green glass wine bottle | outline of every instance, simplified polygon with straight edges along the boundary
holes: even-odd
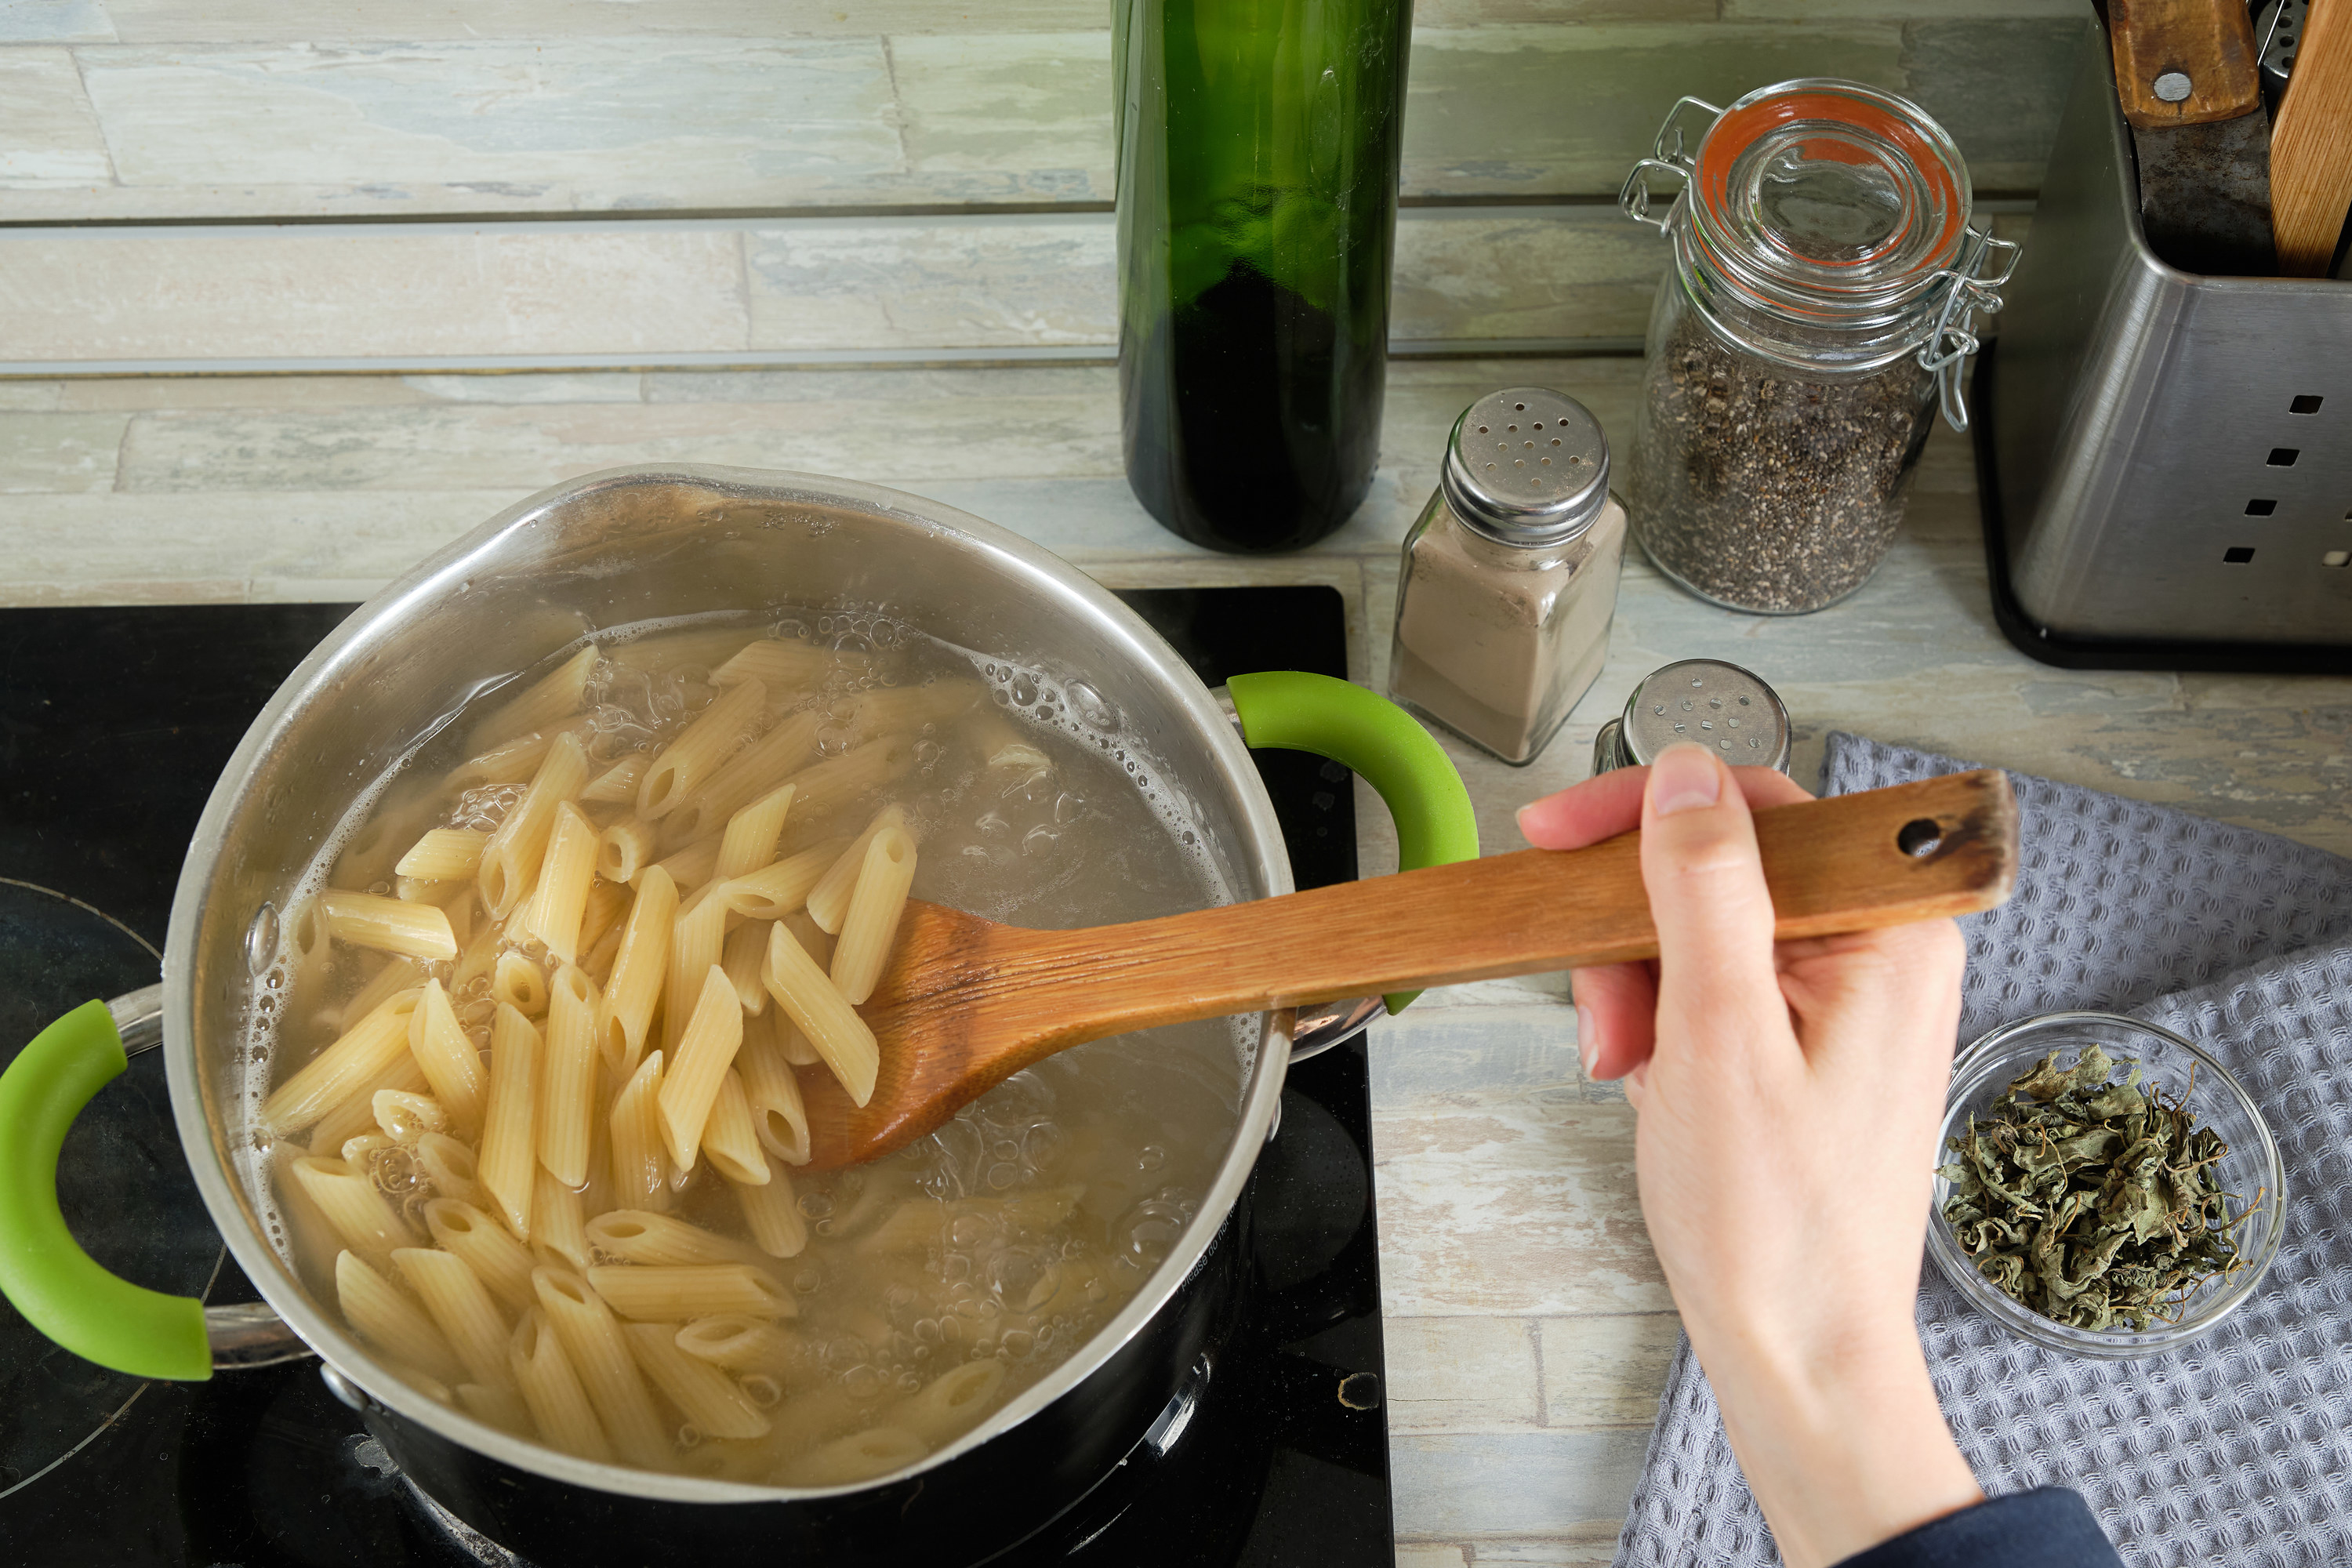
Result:
[[[1338,529],[1366,496],[1378,456],[1411,0],[1115,0],[1121,400],[1126,469],[1135,495],[1168,529],[1198,544],[1235,552],[1301,549]]]

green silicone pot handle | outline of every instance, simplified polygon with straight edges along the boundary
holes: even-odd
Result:
[[[0,1077],[0,1289],[33,1327],[64,1348],[100,1365],[138,1376],[190,1381],[207,1380],[213,1369],[203,1304],[195,1299],[155,1292],[123,1280],[99,1265],[76,1242],[58,1210],[57,1167],[67,1130],[94,1094],[126,1068],[127,1058],[112,1016],[103,1003],[92,1000],[43,1029]]]
[[[1308,752],[1339,763],[1363,776],[1381,795],[1395,820],[1401,871],[1474,858],[1479,852],[1475,816],[1465,786],[1452,761],[1427,731],[1394,703],[1347,681],[1306,672],[1276,671],[1234,677],[1226,683],[1247,745]],[[1419,992],[1391,994],[1384,1001],[1391,1015],[1402,1011]]]

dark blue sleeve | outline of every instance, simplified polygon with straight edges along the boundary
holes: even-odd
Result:
[[[2080,1495],[2064,1488],[2044,1488],[1999,1497],[1930,1522],[1847,1558],[1837,1568],[2121,1568],[2120,1557]]]

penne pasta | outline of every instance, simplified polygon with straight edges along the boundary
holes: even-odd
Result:
[[[887,828],[906,826],[906,814],[903,806],[894,804],[883,807],[839,857],[831,864],[807,895],[805,909],[816,926],[829,935],[839,932],[872,841]]]
[[[806,709],[787,714],[765,734],[751,742],[717,771],[665,821],[676,825],[676,830],[689,838],[721,830],[738,810],[818,758],[817,737],[826,717],[822,709]]]
[[[481,1200],[477,1153],[472,1146],[444,1134],[427,1133],[418,1139],[413,1151],[416,1163],[438,1195],[468,1204],[478,1204]]]
[[[709,883],[716,868],[720,837],[715,834],[692,843],[656,863],[671,878],[683,898]]]
[[[796,788],[794,816],[818,819],[826,816],[870,791],[903,776],[913,765],[913,742],[910,735],[901,732],[877,737],[839,756],[822,761],[792,775]]]
[[[635,1072],[646,1046],[653,1014],[664,993],[678,899],[669,877],[655,868],[641,883],[624,925],[621,943],[599,1005],[596,1029],[600,1052],[619,1080]]]
[[[751,1110],[740,1075],[730,1068],[722,1075],[701,1133],[701,1152],[709,1156],[713,1168],[727,1181],[740,1185],[765,1185],[771,1179],[765,1152],[757,1135]]]
[[[340,1161],[312,1156],[293,1161],[289,1170],[347,1249],[374,1268],[387,1268],[394,1249],[414,1245],[418,1239],[368,1175]]]
[[[427,1133],[446,1132],[449,1120],[438,1102],[428,1095],[383,1089],[369,1097],[376,1125],[397,1144],[410,1145]]]
[[[965,1362],[939,1376],[887,1413],[883,1421],[912,1433],[934,1450],[970,1431],[992,1410],[1008,1379],[1006,1363],[992,1359]]]
[[[771,929],[771,942],[763,979],[780,1009],[790,1017],[858,1106],[863,1107],[871,1098],[878,1071],[878,1044],[868,1027],[781,921]]]
[[[657,1100],[666,1147],[676,1170],[690,1171],[694,1168],[706,1123],[742,1038],[740,1005],[722,968],[714,962],[706,970],[703,983],[664,1079]]]
[[[579,968],[600,990],[608,984],[619,950],[623,933],[617,924],[583,958]]]
[[[714,1365],[740,1373],[761,1373],[782,1375],[799,1368],[799,1336],[770,1321],[741,1314],[723,1314],[697,1319],[679,1327],[673,1339],[679,1349]]]
[[[584,786],[578,798],[584,802],[602,805],[633,805],[645,771],[650,764],[654,752],[649,749],[622,757]]]
[[[801,909],[809,891],[838,855],[838,845],[829,842],[780,859],[759,870],[716,886],[715,893],[732,912],[755,921],[774,921]]]
[[[430,963],[445,962],[457,957],[459,951],[446,913],[436,905],[366,893],[330,890],[317,895],[320,915],[331,938],[346,943]]]
[[[444,1250],[410,1247],[395,1250],[391,1257],[402,1279],[422,1303],[473,1382],[495,1386],[507,1384],[510,1375],[507,1362],[509,1326],[485,1285],[462,1258]]]
[[[340,1147],[342,1142],[377,1125],[373,1104],[375,1095],[383,1091],[413,1092],[428,1088],[413,1058],[404,1049],[396,1060],[322,1117],[311,1128],[311,1138],[323,1147]]]
[[[747,1226],[758,1248],[775,1258],[797,1256],[807,1245],[807,1225],[799,1209],[791,1181],[782,1164],[762,1150],[761,1157],[770,1177],[765,1184],[730,1183]]]
[[[534,1178],[532,1225],[534,1245],[575,1268],[585,1268],[592,1259],[585,1231],[585,1202],[582,1191],[564,1185],[542,1166]]]
[[[545,973],[541,966],[519,952],[511,950],[500,952],[492,972],[491,998],[498,1003],[512,1006],[529,1017],[545,1016],[549,1005],[549,993]]]
[[[319,1121],[326,1112],[361,1094],[391,1068],[406,1048],[410,1012],[417,1005],[415,994],[404,991],[388,997],[270,1093],[260,1109],[259,1119],[265,1131],[282,1136],[299,1132]]]
[[[824,1444],[787,1464],[782,1475],[789,1485],[814,1488],[843,1486],[877,1478],[920,1460],[930,1449],[916,1436],[898,1427],[877,1426]]]
[[[391,996],[404,991],[421,987],[426,977],[424,966],[411,959],[396,956],[389,959],[343,1006],[338,1025],[339,1030],[348,1030]]]
[[[462,1380],[466,1370],[444,1335],[421,1306],[358,1255],[347,1249],[335,1259],[335,1281],[338,1303],[346,1321],[362,1338],[388,1358],[446,1384]]]
[[[730,880],[763,868],[775,860],[777,846],[796,786],[788,783],[772,789],[733,814],[724,830],[713,874],[716,880]]]
[[[498,1301],[509,1312],[522,1312],[536,1301],[530,1279],[535,1265],[528,1248],[474,1205],[445,1197],[430,1200],[423,1210],[434,1244],[465,1261]]]
[[[797,1078],[770,1030],[757,1032],[747,1024],[745,1038],[734,1063],[741,1080],[755,1137],[769,1152],[788,1163],[805,1163],[809,1157],[808,1121]]]
[[[656,862],[657,834],[653,825],[631,815],[606,827],[600,837],[597,868],[598,875],[611,882],[633,884],[643,870]]]
[[[585,1271],[589,1286],[620,1316],[641,1321],[671,1322],[717,1313],[736,1313],[773,1319],[796,1315],[795,1303],[770,1274],[751,1265],[737,1264],[672,1266],[593,1266]]]
[[[610,1177],[616,1204],[623,1208],[667,1210],[670,1203],[667,1160],[661,1131],[657,1100],[662,1081],[662,1052],[650,1051],[615,1098],[608,1120],[610,1133]]]
[[[541,1040],[538,1031],[523,1015],[510,1005],[500,1005],[493,1024],[490,1078],[478,1160],[480,1184],[497,1207],[493,1210],[519,1237],[529,1240],[536,1156],[535,1133],[541,1072]]]
[[[534,1302],[518,1323],[509,1346],[509,1372],[542,1440],[578,1457],[600,1462],[611,1462],[614,1455],[601,1423],[563,1345],[548,1321],[546,1312]]]
[[[550,730],[524,735],[482,751],[451,771],[442,782],[442,794],[459,795],[473,789],[527,781],[535,773],[561,731]]]
[[[470,895],[474,889],[470,880],[424,880],[403,875],[395,879],[393,896],[400,901],[429,904],[441,909],[449,919],[452,937],[461,947],[467,939],[465,931],[461,930],[461,914],[456,906],[460,898]]]
[[[630,906],[633,895],[629,888],[600,878],[592,882],[580,927],[579,944],[583,954],[591,951],[609,935],[616,935],[622,919]]]
[[[981,708],[963,721],[962,728],[970,737],[984,770],[1018,769],[1024,775],[1053,766],[1045,752],[1003,712],[992,706]]]
[[[750,1245],[714,1233],[667,1214],[654,1211],[617,1209],[602,1214],[587,1222],[586,1236],[593,1249],[632,1263],[649,1266],[689,1266],[736,1263],[764,1264],[766,1258]]]
[[[727,919],[731,910],[715,885],[685,900],[673,924],[664,1001],[664,1046],[675,1064],[679,1045],[713,968],[720,965]]]
[[[748,678],[723,689],[683,731],[658,753],[645,773],[637,799],[637,815],[648,820],[656,820],[681,804],[706,778],[736,752],[761,714],[766,700],[766,686],[758,679]]]
[[[398,875],[425,881],[472,881],[478,868],[484,847],[489,836],[486,831],[461,827],[438,827],[425,831],[394,865]]]
[[[549,673],[521,689],[519,692],[482,719],[468,734],[469,744],[478,748],[499,743],[526,733],[541,731],[579,712],[583,704],[586,685],[599,655],[599,649],[593,643],[580,647]]]
[[[344,1142],[337,1151],[337,1156],[346,1164],[357,1170],[371,1171],[369,1161],[377,1153],[399,1148],[396,1141],[380,1131],[372,1131],[355,1136]],[[323,1149],[327,1146],[320,1141],[317,1146]]]
[[[747,920],[724,937],[720,963],[746,1015],[757,1016],[765,1012],[770,1000],[761,978],[768,939],[765,921]]]
[[[484,904],[491,914],[503,921],[530,893],[555,826],[558,806],[571,800],[585,784],[588,763],[578,738],[568,734],[559,737],[550,747],[521,799],[513,805],[486,844],[477,879]]]
[[[525,931],[539,938],[552,957],[565,963],[575,963],[580,953],[579,938],[590,889],[596,872],[600,837],[576,805],[567,800],[556,807],[554,823],[537,876],[536,887],[522,924]]]
[[[409,1020],[407,1046],[453,1125],[468,1132],[480,1125],[488,1079],[474,1044],[458,1024],[446,992],[437,979],[427,982]]]
[[[610,1308],[576,1275],[542,1267],[533,1277],[541,1309],[557,1334],[614,1447],[627,1462],[656,1468],[668,1465],[672,1447]]]
[[[586,1183],[592,1124],[595,1113],[598,1058],[595,1040],[596,994],[582,972],[567,965],[558,971],[548,1005],[544,1065],[536,1142],[539,1163],[563,1185],[575,1189]]]
[[[831,649],[805,641],[769,638],[751,642],[712,670],[712,683],[724,687],[747,679],[759,679],[772,689],[803,689],[821,685],[827,675],[836,669],[864,670],[871,661],[862,651]]]
[[[467,1414],[509,1435],[528,1440],[536,1436],[536,1424],[529,1408],[510,1383],[493,1384],[467,1383],[458,1384],[455,1389],[457,1404]]]
[[[485,917],[475,929],[446,981],[448,988],[463,991],[475,978],[494,973],[497,960],[505,950],[505,921]]]
[[[667,1397],[690,1426],[703,1437],[748,1438],[766,1436],[772,1425],[721,1370],[680,1350],[675,1342],[675,1330],[668,1324],[630,1323],[622,1330],[641,1373]]]
[[[829,974],[845,1000],[854,1005],[868,1000],[877,986],[892,949],[916,868],[917,855],[913,839],[902,826],[888,826],[873,837],[840,930]]]

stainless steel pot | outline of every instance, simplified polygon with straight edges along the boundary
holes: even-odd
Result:
[[[310,1350],[411,1478],[449,1511],[495,1541],[541,1562],[709,1562],[714,1552],[856,1555],[871,1563],[937,1559],[919,1541],[946,1530],[974,1560],[1033,1530],[1081,1495],[1205,1375],[1234,1298],[1246,1184],[1276,1117],[1293,1020],[1268,1014],[1239,1094],[1239,1123],[1196,1219],[1155,1277],[1082,1352],[961,1440],[884,1482],[820,1491],[755,1486],[591,1463],[511,1436],[432,1400],[383,1366],[299,1279],[269,1235],[248,1113],[262,1090],[246,1028],[255,976],[278,957],[287,896],[361,795],[471,697],[588,631],[618,624],[782,603],[882,606],[950,642],[1067,672],[1094,689],[1186,800],[1234,898],[1271,897],[1292,888],[1280,833],[1244,742],[1321,751],[1367,774],[1397,809],[1406,866],[1475,856],[1467,795],[1434,742],[1368,692],[1305,675],[1236,691],[1222,707],[1167,645],[1108,593],[1061,560],[999,528],[912,496],[840,480],[706,466],[618,469],[542,491],[436,555],[362,607],[302,663],[255,721],[215,789],[185,861],[173,905],[160,994],[80,1008],[28,1047],[1,1082],[0,1287],[43,1331],[89,1358],[146,1375],[190,1377]],[[277,1317],[139,1291],[82,1256],[56,1212],[54,1163],[67,1123],[122,1063],[121,1036],[145,1033],[158,1015],[176,1119],[197,1185],[228,1247]]]

